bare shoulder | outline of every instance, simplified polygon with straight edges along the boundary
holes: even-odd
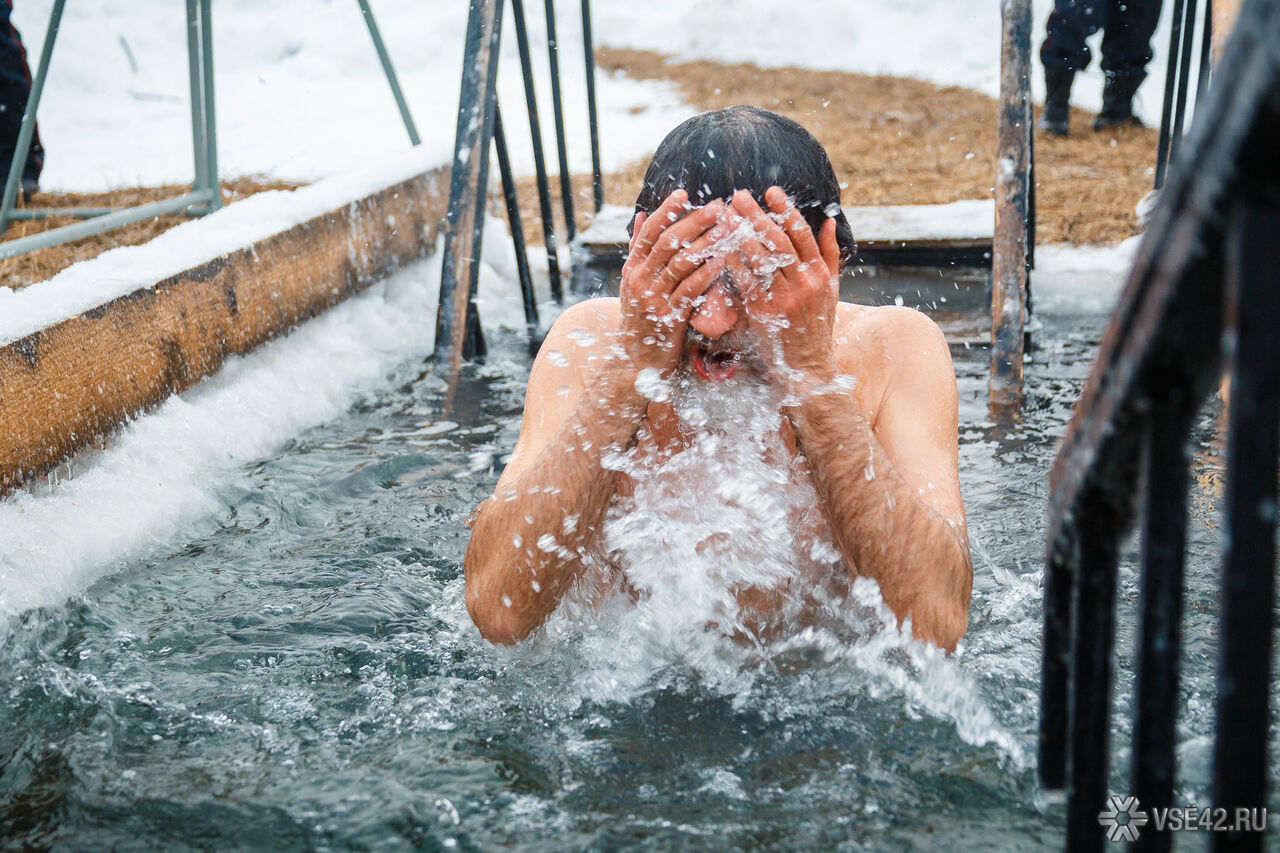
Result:
[[[918,370],[928,363],[951,370],[950,354],[945,337],[935,322],[923,312],[909,308],[894,306],[872,307],[841,303],[834,330],[837,357],[843,369],[860,364],[863,370],[874,369],[877,365],[886,372],[893,373],[903,368]]]
[[[569,306],[554,322],[536,356],[528,381],[520,436],[500,483],[505,484],[524,471],[564,422],[587,386],[608,358],[616,342],[619,310],[617,299],[591,299]]]
[[[616,342],[620,312],[618,300],[614,298],[593,298],[571,305],[563,311],[553,324],[536,357],[531,382],[536,381],[538,374],[549,372],[551,367],[568,368],[579,374],[589,373],[591,368],[599,363]]]
[[[874,424],[891,399],[910,389],[927,394],[939,394],[945,402],[955,396],[954,372],[946,339],[937,324],[923,312],[899,306],[864,306],[840,302],[834,333],[837,361],[840,371],[856,378],[859,400]]]
[[[613,333],[618,329],[620,313],[619,300],[615,297],[599,297],[584,300],[567,307],[554,322],[547,338],[548,342],[570,341],[580,345],[591,345],[586,336],[611,338]]]
[[[945,346],[945,339],[939,327],[928,315],[915,309],[896,306],[865,306],[840,302],[834,331],[838,349],[854,348],[860,343],[870,344],[890,355],[913,353],[919,345]]]

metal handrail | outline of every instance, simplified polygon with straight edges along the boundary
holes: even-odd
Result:
[[[1197,0],[1174,0],[1171,30],[1155,169],[1154,187],[1157,191],[1164,186],[1170,160],[1175,157],[1183,136],[1197,9]],[[1197,76],[1196,105],[1206,93],[1210,79],[1213,8],[1213,0],[1206,0],[1202,17],[1202,35]]]
[[[1228,809],[1265,807],[1270,659],[1272,655],[1277,467],[1280,450],[1280,295],[1273,276],[1280,262],[1280,171],[1274,155],[1280,144],[1280,0],[1247,0],[1209,92],[1177,156],[1053,468],[1047,541],[1039,772],[1043,787],[1067,790],[1067,849],[1100,851],[1106,842],[1097,818],[1107,794],[1117,568],[1121,538],[1134,522],[1139,484],[1145,483],[1139,643],[1131,793],[1151,809],[1171,805],[1176,767],[1175,740],[1188,461],[1184,455],[1194,414],[1218,383],[1222,359],[1231,369],[1226,513],[1213,804]],[[1216,850],[1261,850],[1261,834],[1221,834],[1212,838]],[[1147,831],[1138,842],[1144,849],[1168,849],[1169,834]]]
[[[222,207],[217,156],[211,13],[211,0],[186,0],[194,176],[191,192],[133,207],[15,208],[22,172],[34,136],[35,122],[66,0],[54,0],[40,59],[23,116],[16,147],[0,203],[0,234],[14,221],[63,217],[87,220],[0,243],[0,258],[6,258],[82,238],[164,214],[204,215]],[[357,0],[410,140],[415,147],[421,142],[389,55],[373,15],[369,0]]]
[[[421,141],[408,107],[388,52],[381,35],[368,0],[358,0],[361,12],[369,30],[371,38],[387,79],[412,146],[418,146]]]
[[[217,209],[222,205],[218,188],[210,0],[187,0],[188,50],[190,78],[195,178],[192,191],[175,197],[128,208],[29,208],[19,211],[14,209],[23,169],[33,139],[36,113],[42,96],[54,46],[61,22],[66,0],[55,0],[40,59],[23,117],[19,135],[0,205],[0,233],[14,220],[65,216],[87,220],[0,243],[0,258],[11,257],[95,234],[160,215],[178,213],[200,215]]]
[[[503,15],[503,0],[470,0],[455,145],[456,158],[451,173],[448,234],[444,249],[434,352],[436,359],[456,369],[463,361],[484,355],[484,345],[475,305],[490,144],[496,143],[506,209],[513,238],[531,349],[536,350],[542,337],[531,281],[523,232],[496,91],[497,56]],[[559,303],[563,298],[549,185],[543,149],[523,0],[511,0],[525,92],[552,297]],[[560,89],[558,51],[553,0],[544,0],[552,82],[553,106],[566,226],[572,240],[574,224]],[[589,2],[582,0],[583,43],[586,54],[588,109],[596,213],[603,204]]]

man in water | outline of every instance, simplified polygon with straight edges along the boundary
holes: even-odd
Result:
[[[731,591],[742,609],[766,613],[801,584],[821,584],[823,571],[845,582],[870,577],[900,622],[909,619],[913,636],[952,651],[966,629],[973,573],[958,478],[957,389],[947,343],[937,326],[921,312],[899,307],[870,307],[838,302],[839,274],[855,250],[831,161],[815,138],[790,119],[753,107],[734,107],[693,117],[671,132],[652,158],[637,203],[619,297],[587,300],[566,310],[552,328],[531,370],[521,435],[492,496],[478,507],[465,559],[467,607],[483,636],[496,643],[516,643],[540,626],[584,575],[620,574],[622,588],[640,596],[626,549],[609,540],[610,525],[637,506],[644,473],[678,460],[696,498],[681,505],[693,514],[718,501],[708,518],[754,502],[751,488],[738,497],[716,497],[713,479],[732,476],[736,433],[746,442],[749,421],[764,418],[780,452],[755,455],[779,470],[778,487],[802,486],[811,506],[773,519],[755,518],[766,535],[788,527],[797,557],[796,577],[740,583]],[[702,537],[687,553],[700,555],[760,541],[740,524],[719,530],[682,526],[676,510],[667,524],[645,527],[646,538]],[[735,408],[684,403],[737,396],[768,404]]]

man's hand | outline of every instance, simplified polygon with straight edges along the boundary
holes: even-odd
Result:
[[[622,272],[620,336],[635,369],[655,368],[666,374],[678,364],[690,316],[699,299],[725,268],[724,258],[707,257],[705,250],[721,235],[718,222],[726,206],[718,200],[698,209],[687,210],[688,194],[682,189],[676,189],[650,217],[641,212],[636,215],[630,251]]]
[[[762,327],[767,337],[780,345],[782,357],[789,369],[800,374],[802,380],[826,382],[835,375],[835,363],[832,333],[838,298],[839,249],[835,235],[835,220],[827,219],[816,238],[806,220],[781,188],[772,186],[765,194],[765,202],[774,216],[767,214],[747,191],[739,191],[732,199],[732,210],[749,221],[757,237],[746,241],[737,255],[728,261],[736,276],[748,271],[754,276],[772,281],[771,285],[757,284],[744,292],[750,318]]]

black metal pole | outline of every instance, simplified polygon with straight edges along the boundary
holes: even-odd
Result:
[[[1192,416],[1185,396],[1154,401],[1147,420],[1145,480],[1146,488],[1143,516],[1138,667],[1135,684],[1135,714],[1133,734],[1132,793],[1147,811],[1173,806],[1173,788],[1176,765],[1176,729],[1181,641],[1181,627],[1189,461],[1186,452]],[[1169,851],[1172,837],[1168,832],[1142,832],[1131,849],[1153,853]],[[1160,383],[1177,388],[1179,382]]]
[[[568,239],[571,243],[576,235],[576,231],[570,169],[568,160],[558,58],[558,40],[555,21],[554,0],[545,0],[545,6],[550,66],[552,81],[553,116],[555,126],[560,174],[563,213],[565,218]]]
[[[1034,259],[1036,240],[1035,234],[1037,213],[1036,206],[1036,190],[1034,132],[1034,114],[1029,114],[1027,122],[1028,134],[1027,149],[1028,153],[1027,174],[1027,255],[1026,261],[1028,271],[1034,269],[1035,264]],[[1027,310],[1029,315],[1031,311],[1030,275],[1028,276],[1027,285]],[[1030,110],[1030,101],[1027,106]]]
[[[501,29],[502,0],[470,0],[454,151],[458,152],[451,167],[447,238],[444,249],[436,328],[434,357],[455,373],[462,360],[484,355],[485,346],[474,302],[477,288],[488,174],[488,160],[493,118],[496,108],[496,72]]]
[[[586,69],[586,82],[588,102],[588,113],[592,161],[594,210],[598,214],[604,204],[604,192],[599,142],[597,104],[595,84],[595,68],[591,21],[590,16],[590,0],[582,0],[581,6],[584,49]]]
[[[1182,42],[1180,56],[1180,66],[1172,132],[1169,143],[1170,147],[1169,156],[1171,162],[1176,156],[1182,140],[1185,120],[1192,47],[1194,35],[1197,0],[1186,0],[1186,8],[1184,25],[1182,29]]]
[[[1170,157],[1169,151],[1174,90],[1177,84],[1178,56],[1184,12],[1184,0],[1174,0],[1172,16],[1169,53],[1167,61],[1165,84],[1163,95],[1161,127],[1159,132],[1154,187],[1157,191],[1164,186]]]
[[[1041,786],[1049,790],[1061,790],[1066,787],[1067,753],[1069,709],[1070,635],[1072,592],[1078,565],[1078,555],[1051,551],[1046,558],[1044,612],[1044,633],[1042,641],[1042,675],[1039,743],[1039,773]],[[1051,549],[1067,547],[1059,543],[1050,545]]]
[[[543,152],[539,119],[533,79],[533,73],[523,0],[512,0],[512,11],[515,22],[531,135],[535,167],[535,171],[547,258],[551,293],[556,302],[562,302],[563,298],[558,259],[556,235],[545,160]]]
[[[495,111],[494,140],[506,208],[511,232],[531,351],[536,349],[540,325],[532,278],[528,262],[526,244],[519,212],[518,197],[499,106]]]
[[[1027,226],[1025,292],[1025,312],[1028,319],[1033,315],[1033,293],[1031,272],[1035,265],[1036,195],[1034,110],[1028,97],[1027,135]],[[1024,354],[1033,351],[1033,338],[1029,322],[1024,329]]]
[[[1245,183],[1229,224],[1226,272],[1226,329],[1234,332],[1234,350],[1228,353],[1231,382],[1227,443],[1228,465],[1225,502],[1227,536],[1222,581],[1213,805],[1234,817],[1240,808],[1261,811],[1267,804],[1268,733],[1272,659],[1278,457],[1280,446],[1280,290],[1275,287],[1274,271],[1280,266],[1280,180],[1253,190]],[[1214,834],[1214,851],[1262,851],[1264,838],[1259,831]],[[1274,156],[1274,149],[1254,154],[1259,159]]]
[[[1080,543],[1081,557],[1072,611],[1072,661],[1069,696],[1070,708],[1069,773],[1066,837],[1068,851],[1100,851],[1107,840],[1097,818],[1107,798],[1109,716],[1112,690],[1112,657],[1119,530],[1105,517],[1110,510],[1100,505],[1085,512],[1096,524],[1084,532]]]

